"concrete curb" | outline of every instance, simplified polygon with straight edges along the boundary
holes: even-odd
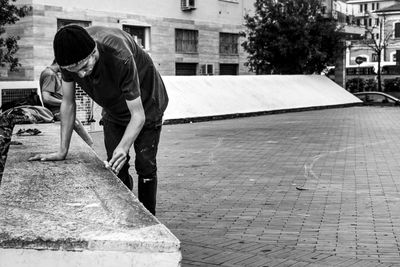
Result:
[[[254,112],[244,113],[240,113],[221,115],[209,116],[197,117],[183,118],[171,119],[167,119],[162,123],[165,125],[179,124],[190,123],[202,122],[216,120],[232,119],[237,118],[251,117],[267,115],[276,114],[307,111],[314,110],[330,109],[337,108],[345,108],[357,106],[363,106],[363,103],[346,103],[348,104],[343,104],[323,106],[318,106],[299,108],[281,109],[277,110],[273,110]]]

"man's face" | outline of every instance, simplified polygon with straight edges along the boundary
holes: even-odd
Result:
[[[71,66],[64,67],[60,67],[70,72],[77,73],[80,78],[83,78],[91,74],[97,61],[98,55],[97,47],[89,56],[80,62]]]

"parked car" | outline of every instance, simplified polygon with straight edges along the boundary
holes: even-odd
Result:
[[[370,91],[366,92],[362,92],[354,93],[354,95],[364,102],[364,104],[368,105],[389,106],[400,106],[400,101],[399,99],[395,97],[382,92],[379,92]]]

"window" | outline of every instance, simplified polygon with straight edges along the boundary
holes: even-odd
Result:
[[[376,33],[376,38],[378,41],[379,37],[379,33]]]
[[[394,62],[398,62],[397,59],[400,59],[400,50],[396,50],[396,51],[393,56],[393,60]]]
[[[149,27],[135,26],[127,25],[123,25],[122,28],[123,30],[133,36],[137,44],[141,46],[141,47],[145,49],[149,49],[148,36]]]
[[[367,26],[367,19],[362,20],[364,21],[364,24],[362,25]]]
[[[373,53],[372,56],[372,62],[377,62],[378,60],[378,54],[377,53]]]
[[[197,63],[176,63],[175,66],[175,75],[178,76],[189,76],[196,75],[197,71]]]
[[[220,41],[219,50],[220,54],[227,55],[238,55],[238,42],[239,36],[238,34],[226,33],[220,33]]]
[[[377,17],[375,20],[375,25],[378,26],[379,26],[379,19]]]
[[[382,74],[385,75],[398,75],[400,73],[400,69],[398,64],[394,65],[390,65],[382,66],[381,71]]]
[[[220,64],[220,70],[219,75],[238,75],[238,69],[239,65],[237,64]]]
[[[372,26],[372,20],[373,19],[369,18],[368,25],[371,26]]]
[[[364,12],[367,12],[368,8],[368,4],[364,4]]]
[[[372,5],[371,10],[375,10],[375,3],[372,3]]]
[[[359,26],[361,25],[360,19],[357,19],[356,23],[358,27]]]
[[[76,20],[64,19],[57,19],[57,29],[61,28],[62,27],[67,25],[72,24],[78,25],[84,27],[89,27],[91,24],[91,22],[89,21]]]
[[[379,3],[376,3],[376,9],[379,9]]]
[[[364,5],[360,4],[360,13],[364,12],[363,11],[363,6]]]
[[[394,38],[400,38],[400,22],[396,23],[395,22],[395,27]]]
[[[197,53],[198,51],[198,31],[196,30],[176,29],[175,32],[175,51],[179,53]]]
[[[372,75],[376,74],[374,70],[374,67],[352,67],[350,68],[346,68],[346,75]]]

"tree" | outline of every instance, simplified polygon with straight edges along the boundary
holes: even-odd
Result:
[[[374,38],[374,34],[373,30],[377,27],[375,26],[369,29],[366,25],[366,35],[365,33],[364,38],[362,41],[365,45],[371,49],[376,53],[377,57],[377,90],[382,92],[381,63],[383,57],[384,59],[384,55],[381,54],[385,52],[385,50],[388,45],[389,41],[392,36],[392,32],[385,35],[383,31],[383,24],[385,23],[385,19],[380,19],[379,22],[378,28],[379,34],[379,38]],[[372,37],[370,38],[367,37]]]
[[[15,55],[19,48],[17,43],[20,38],[19,36],[13,36],[6,34],[5,26],[8,24],[14,24],[21,18],[27,15],[30,11],[31,7],[26,6],[18,7],[14,4],[17,0],[0,0],[0,64],[3,68],[8,63],[11,71],[15,71],[17,67],[21,65]]]
[[[254,15],[246,14],[245,19],[246,32],[241,33],[248,39],[241,44],[245,50],[249,54],[247,64],[250,70],[254,71],[258,74],[268,74],[272,73],[289,74],[304,74],[319,73],[329,64],[334,64],[338,51],[342,48],[340,30],[333,19],[325,18],[321,12],[322,8],[320,0],[256,0]]]

